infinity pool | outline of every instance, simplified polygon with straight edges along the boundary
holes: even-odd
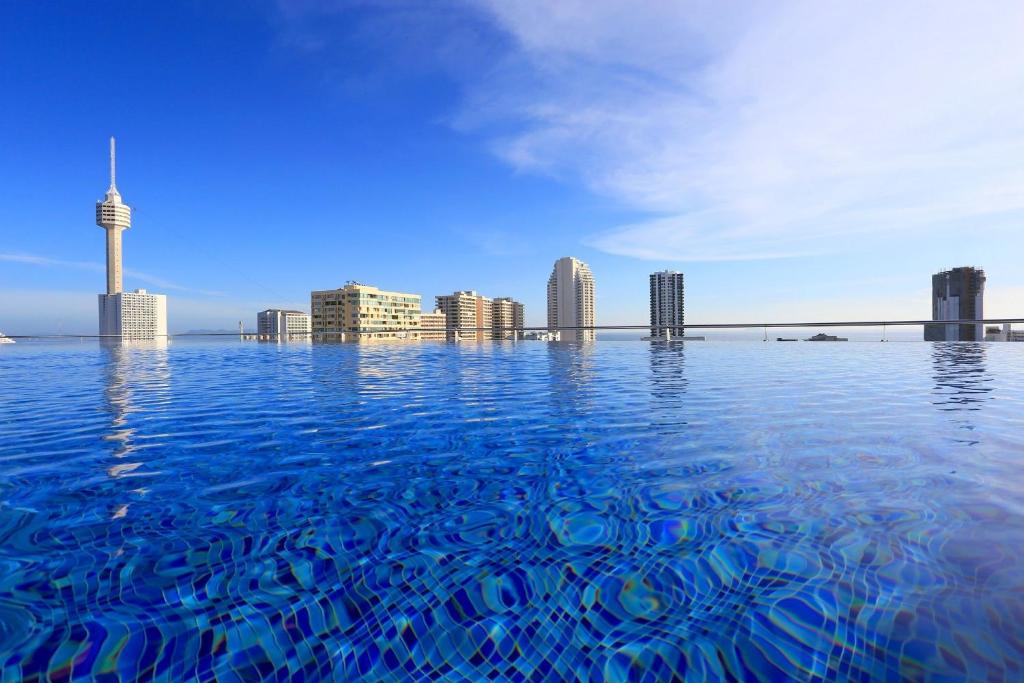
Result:
[[[558,680],[1024,680],[1024,344],[847,343],[833,344],[599,342],[586,346],[541,343],[348,345],[175,342],[165,349],[22,343],[0,347],[0,680]]]

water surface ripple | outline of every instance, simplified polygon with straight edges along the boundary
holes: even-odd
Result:
[[[544,343],[328,345],[176,342],[166,348],[21,343],[0,348],[0,680],[413,680],[480,681],[855,680],[1022,681],[1024,671],[1024,344],[656,344],[605,341],[583,346]]]

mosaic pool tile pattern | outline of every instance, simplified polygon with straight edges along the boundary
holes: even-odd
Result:
[[[176,342],[164,349],[21,343],[0,348],[0,680],[405,681],[1024,680],[1024,344],[792,344],[599,342],[595,344],[332,345]]]

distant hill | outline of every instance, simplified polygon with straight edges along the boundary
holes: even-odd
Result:
[[[233,330],[229,329],[192,329],[182,333],[175,333],[178,334],[237,334],[240,332],[236,329]]]

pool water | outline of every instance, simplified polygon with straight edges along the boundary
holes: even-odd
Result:
[[[418,680],[481,681],[853,680],[1022,681],[1024,675],[1024,344],[847,343],[831,344],[601,342],[585,345],[539,343],[327,345],[176,341],[164,348],[30,343],[0,346],[0,680]]]

